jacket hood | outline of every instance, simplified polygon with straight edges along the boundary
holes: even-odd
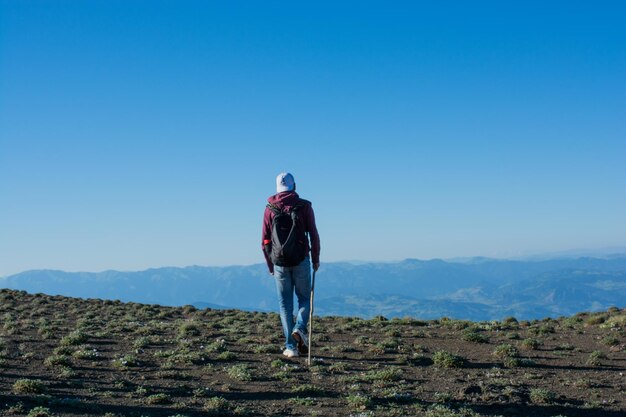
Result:
[[[274,195],[268,198],[268,202],[282,209],[287,208],[287,209],[291,207],[295,206],[300,199],[299,195],[294,191],[289,191],[287,192],[282,192]]]

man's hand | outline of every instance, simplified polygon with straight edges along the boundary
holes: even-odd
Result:
[[[313,269],[315,272],[319,269],[320,263],[313,263]]]

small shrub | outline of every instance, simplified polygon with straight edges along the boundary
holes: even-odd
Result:
[[[315,402],[312,398],[308,397],[295,397],[297,398],[292,398],[288,400],[288,401],[292,404],[300,406],[309,407],[315,405]]]
[[[522,359],[515,357],[508,356],[503,359],[503,365],[508,368],[513,368],[522,366]]]
[[[530,391],[530,399],[532,403],[539,404],[550,404],[555,400],[556,396],[553,392],[542,388],[532,388]]]
[[[355,338],[354,343],[356,345],[363,346],[367,344],[368,343],[368,339],[367,337],[363,335],[360,335]]]
[[[518,351],[516,347],[510,344],[502,344],[498,346],[497,346],[493,352],[493,355],[501,359],[503,359],[509,357],[517,357],[518,355]]]
[[[178,337],[181,338],[187,337],[196,336],[200,335],[200,326],[196,323],[192,321],[188,321],[181,324],[178,329]]]
[[[171,370],[167,370],[163,371],[158,371],[155,375],[160,378],[164,379],[183,380],[188,380],[192,379],[192,376],[187,373],[183,371]]]
[[[19,379],[14,383],[12,388],[14,393],[19,394],[39,394],[45,392],[45,387],[41,380]]]
[[[285,382],[291,381],[295,379],[293,376],[289,371],[285,370],[281,370],[281,371],[275,373],[270,376],[274,380],[279,380]]]
[[[567,318],[562,322],[563,326],[570,328],[576,328],[579,324],[583,322],[582,318],[577,316],[573,316]]]
[[[593,366],[598,366],[602,365],[602,359],[606,359],[607,357],[605,353],[601,351],[593,351],[589,356],[589,357],[586,363]]]
[[[68,379],[69,378],[73,378],[77,376],[78,375],[76,371],[75,371],[70,367],[66,366],[62,366],[58,368],[58,372],[57,376],[60,378]]]
[[[50,411],[50,409],[42,406],[38,406],[30,410],[26,417],[52,417],[53,415]]]
[[[244,364],[239,364],[233,366],[229,368],[227,372],[230,377],[237,380],[245,382],[250,381],[253,379],[252,373],[248,367]]]
[[[488,343],[490,339],[486,336],[480,333],[474,331],[470,331],[468,332],[464,332],[462,336],[462,340],[477,343]]]
[[[607,320],[608,316],[604,314],[598,314],[600,315],[595,315],[588,318],[585,322],[586,326],[591,326],[601,324],[605,322]]]
[[[291,390],[293,394],[294,393],[309,396],[318,396],[324,394],[324,390],[312,384],[300,384],[302,385],[297,385]]]
[[[608,336],[602,339],[602,343],[608,346],[615,346],[619,345],[620,342],[619,339],[614,336]]]
[[[267,344],[265,345],[257,345],[253,348],[253,352],[259,354],[270,354],[279,352],[277,345],[271,344]]]
[[[223,352],[227,350],[226,343],[224,339],[220,339],[213,342],[206,346],[205,350],[208,352],[217,353]]]
[[[217,416],[227,412],[229,408],[229,404],[227,400],[222,397],[216,397],[212,397],[207,399],[204,404],[203,409],[209,416]]]
[[[69,357],[64,355],[51,355],[44,360],[44,364],[47,366],[51,367],[60,366],[64,366],[68,367],[71,366],[71,361]]]
[[[366,381],[394,381],[400,379],[402,375],[402,371],[400,368],[392,367],[387,367],[380,370],[375,370],[369,371],[365,376]]]
[[[285,364],[286,363],[279,359],[276,359],[272,361],[270,365],[273,368],[282,368]]]
[[[465,361],[462,357],[455,355],[445,351],[438,351],[433,354],[433,361],[435,366],[442,368],[459,368],[463,366]]]
[[[228,351],[224,351],[219,354],[216,359],[222,361],[234,361],[237,357],[235,353]]]
[[[328,371],[331,373],[342,373],[347,371],[347,364],[344,362],[335,362],[328,367]]]
[[[618,328],[622,327],[622,328],[626,327],[626,314],[623,313],[621,314],[609,317],[600,327],[605,328]]]
[[[555,329],[552,325],[544,324],[538,327],[533,327],[529,329],[529,333],[531,333],[537,335],[545,335],[555,333]]]
[[[197,311],[197,309],[195,306],[191,305],[185,305],[181,308],[183,309],[183,314],[188,315],[192,313]]]
[[[519,324],[517,319],[514,317],[508,317],[503,320],[502,321],[503,324],[509,326],[516,326]]]
[[[118,368],[125,369],[131,367],[136,367],[140,366],[140,363],[138,359],[133,355],[128,354],[120,358],[117,358],[112,361],[114,366]]]
[[[352,409],[357,410],[364,410],[371,406],[372,402],[371,398],[365,395],[357,393],[357,394],[348,395],[346,398],[347,403]]]
[[[53,350],[53,353],[56,355],[61,355],[68,356],[73,354],[75,350],[74,349],[74,348],[67,346],[59,346]]]
[[[71,354],[73,355],[72,356],[78,359],[89,360],[94,360],[101,359],[101,356],[97,349],[93,348],[85,348],[87,347],[77,350]]]
[[[522,341],[521,344],[524,349],[531,350],[537,350],[541,344],[539,340],[531,338],[527,338]]]
[[[84,332],[80,330],[76,330],[61,339],[60,344],[63,346],[71,346],[84,344],[88,340],[89,336]]]
[[[135,395],[139,396],[140,397],[144,397],[148,395],[150,391],[149,390],[149,389],[143,386],[137,386],[137,387],[135,390]]]
[[[167,394],[163,393],[159,393],[157,394],[153,394],[146,397],[145,402],[148,404],[167,404],[171,403],[171,399]]]
[[[470,409],[466,408],[462,408],[457,411],[457,410],[450,408],[450,406],[442,404],[434,404],[429,406],[426,412],[425,417],[482,417],[482,414],[479,414]]]
[[[137,338],[133,343],[133,347],[138,349],[140,348],[144,348],[150,345],[151,341],[151,339],[149,337],[144,336]]]
[[[555,350],[562,351],[571,351],[575,349],[575,346],[571,344],[567,343],[563,343],[565,344],[561,344],[556,347]]]
[[[435,394],[434,392],[435,401],[438,403],[448,403],[452,401],[453,400],[453,396],[449,393],[443,392],[436,392]]]

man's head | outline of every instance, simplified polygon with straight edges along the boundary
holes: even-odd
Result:
[[[295,182],[293,176],[289,173],[284,172],[277,175],[276,181],[277,193],[289,191],[295,191]]]

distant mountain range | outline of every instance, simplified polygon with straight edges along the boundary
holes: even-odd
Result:
[[[369,317],[380,315],[391,317],[409,316],[426,319],[446,317],[481,321],[514,316],[520,319],[535,319],[551,316],[569,315],[583,311],[600,311],[612,306],[626,307],[626,253],[599,258],[583,257],[529,261],[474,258],[461,261],[425,260],[410,259],[391,263],[356,263],[340,262],[323,264],[317,275],[315,314]],[[247,266],[213,267],[192,266],[183,268],[167,267],[135,272],[107,271],[96,273],[32,270],[0,279],[0,287],[74,297],[112,299],[173,306],[191,304],[201,308],[234,308],[246,310],[275,311],[277,307],[274,282],[264,264]]]

